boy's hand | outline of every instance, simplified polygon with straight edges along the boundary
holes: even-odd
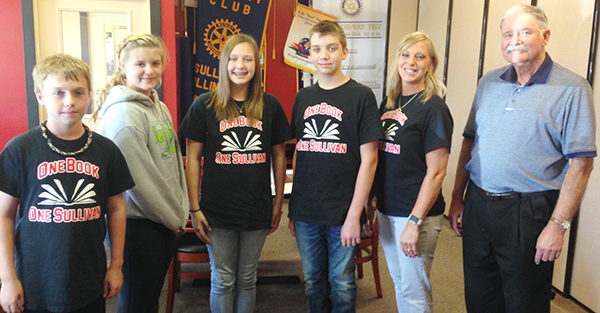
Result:
[[[295,229],[294,222],[292,219],[289,219],[288,224],[288,226],[290,230],[291,235],[294,237],[296,237],[295,233]]]
[[[4,311],[11,313],[21,313],[24,309],[24,295],[22,285],[18,279],[15,279],[11,281],[3,281],[2,286],[0,290],[0,303]]]
[[[123,276],[121,268],[111,267],[107,271],[105,276],[104,287],[104,295],[103,293],[104,298],[109,298],[117,296],[123,284]]]
[[[341,237],[342,245],[346,247],[352,247],[360,243],[361,239],[361,228],[360,221],[357,219],[347,218],[342,227],[341,232]]]

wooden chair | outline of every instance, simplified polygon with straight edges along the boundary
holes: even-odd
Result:
[[[194,232],[192,228],[186,228],[185,232],[177,235],[176,252],[169,268],[167,301],[166,306],[166,313],[173,313],[174,297],[176,292],[180,291],[180,278],[192,278],[197,279],[206,278],[210,278],[210,269],[206,272],[181,272],[181,263],[195,263],[210,262],[209,254],[206,244],[200,240]]]
[[[373,275],[378,299],[383,297],[381,286],[378,261],[378,255],[379,235],[377,219],[372,217],[368,219],[367,224],[372,228],[372,236],[367,236],[363,229],[361,233],[361,242],[355,258],[358,276],[359,280],[363,278],[363,264],[370,261],[373,269]]]

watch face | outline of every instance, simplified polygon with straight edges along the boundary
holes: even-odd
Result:
[[[571,224],[570,222],[565,220],[566,221],[563,221],[562,225],[565,230],[569,228]]]

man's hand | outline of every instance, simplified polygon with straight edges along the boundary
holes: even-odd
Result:
[[[191,213],[192,219],[192,224],[194,228],[194,230],[196,234],[199,238],[200,239],[207,244],[210,244],[210,240],[206,234],[204,229],[204,225],[209,231],[212,231],[212,229],[209,225],[207,220],[202,212],[203,211],[197,211],[193,213]]]
[[[103,293],[104,298],[109,298],[117,296],[123,284],[123,278],[122,269],[119,267],[115,267],[111,266],[107,271],[105,276],[104,287],[104,295]]]
[[[456,232],[458,236],[462,236],[462,216],[464,208],[464,203],[462,199],[458,199],[452,198],[449,211],[448,216],[450,223],[451,228]],[[458,220],[461,219],[461,221]]]
[[[360,220],[351,218],[346,218],[341,230],[341,236],[342,246],[348,247],[352,247],[360,243],[361,239],[361,229]]]
[[[402,233],[400,239],[401,249],[407,257],[413,258],[418,255],[417,247],[417,243],[419,238],[420,232],[420,226],[416,225],[411,222],[407,222],[407,224]]]
[[[278,227],[280,223],[282,212],[282,208],[276,204],[273,205],[272,217],[271,228],[268,233],[268,235],[269,235],[275,231]]]
[[[548,261],[553,261],[559,258],[562,249],[564,238],[564,234],[565,230],[557,223],[553,222],[549,222],[547,226],[544,228],[537,241],[536,248],[535,263],[539,265],[541,261],[547,262]]]
[[[288,227],[290,230],[291,235],[294,237],[295,237],[295,232],[294,221],[291,219],[289,219],[288,223]]]
[[[9,312],[21,313],[24,309],[24,295],[22,286],[19,280],[15,278],[14,280],[6,281],[2,281],[2,286],[0,290],[0,303],[4,311]]]

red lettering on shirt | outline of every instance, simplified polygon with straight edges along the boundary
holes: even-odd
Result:
[[[333,117],[342,122],[342,117],[343,111],[334,106],[328,104],[324,102],[323,103],[310,106],[305,109],[304,116],[304,120],[311,116],[316,115],[325,115]]]
[[[223,132],[231,128],[236,127],[250,127],[255,128],[261,131],[263,130],[262,125],[262,121],[257,120],[256,119],[252,125],[249,125],[248,120],[245,116],[239,116],[238,118],[233,120],[234,121],[229,121],[225,120],[221,121],[219,126],[220,132]]]
[[[50,162],[43,162],[38,165],[37,172],[37,178],[40,180],[53,175],[60,173],[73,173],[84,174],[99,179],[99,167],[91,163],[77,160],[74,158],[66,158],[65,160],[61,160]]]
[[[382,120],[389,119],[393,119],[397,121],[398,121],[401,126],[404,126],[404,122],[408,119],[406,115],[402,112],[398,110],[392,110],[386,112],[382,115],[380,119]]]

